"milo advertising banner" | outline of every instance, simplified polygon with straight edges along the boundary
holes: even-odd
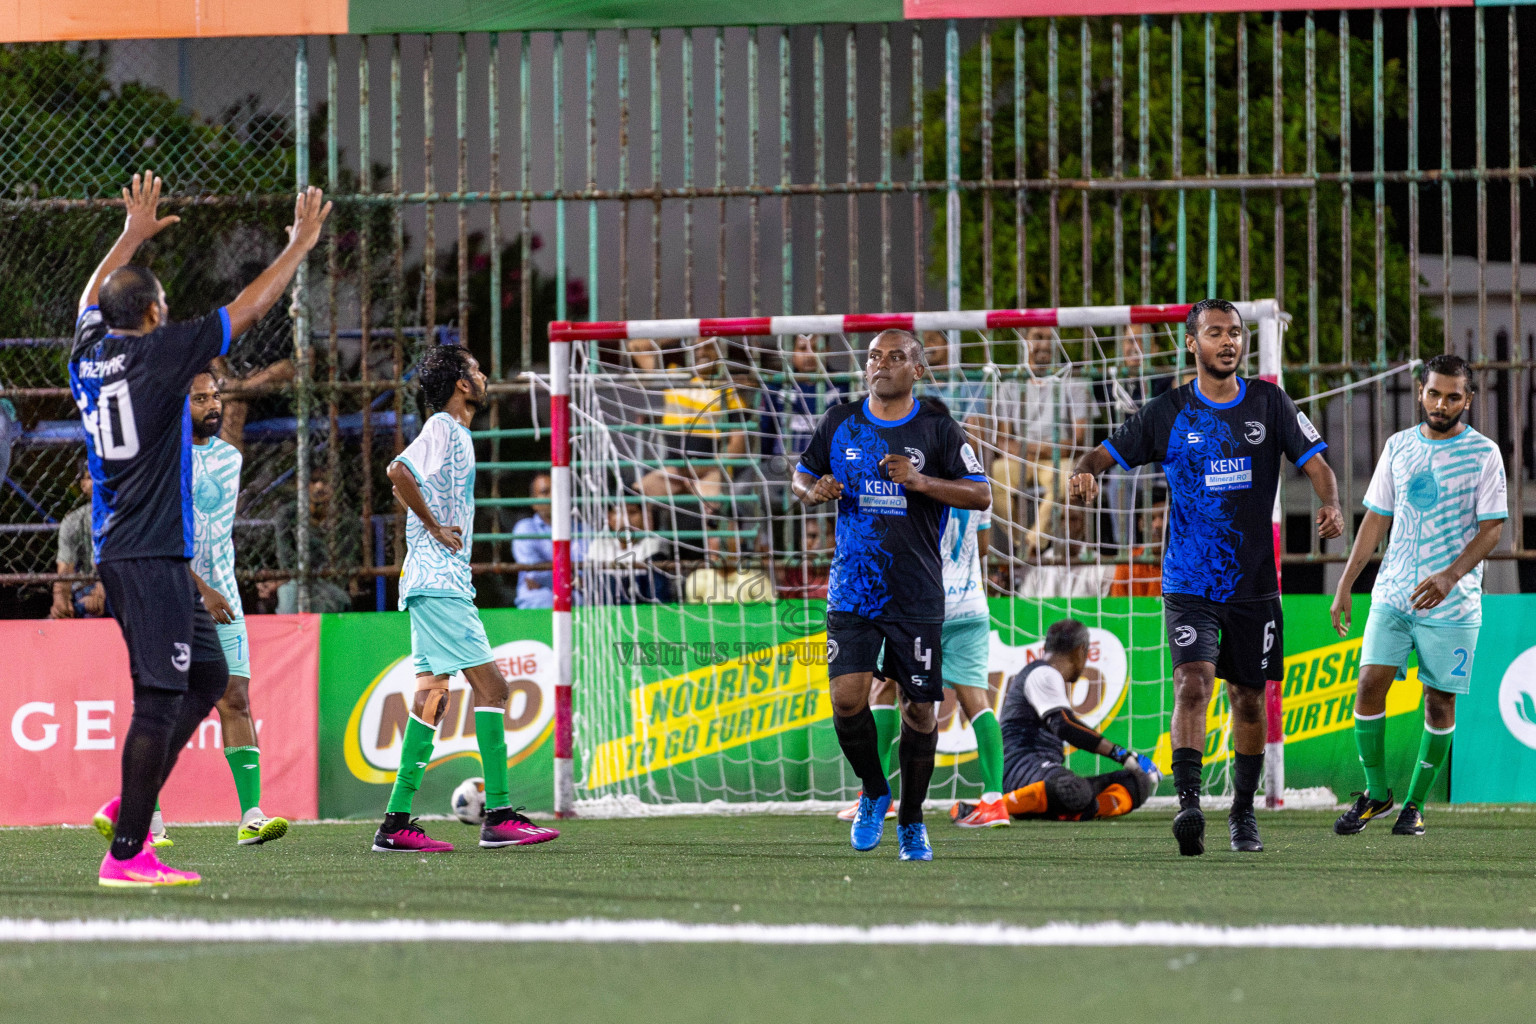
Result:
[[[415,670],[410,654],[409,621],[404,612],[325,615],[322,623],[320,669],[320,816],[324,818],[380,817],[398,768],[403,732],[415,690]],[[512,689],[505,720],[510,790],[514,803],[545,811],[551,807],[555,676],[549,612],[489,608],[480,612],[496,663]],[[473,695],[460,673],[451,678],[449,701],[438,729],[436,747],[417,797],[415,810],[424,815],[448,814],[451,790],[463,779],[482,774],[476,739]]]

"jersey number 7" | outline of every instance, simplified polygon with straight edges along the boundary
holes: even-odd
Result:
[[[95,410],[89,409],[84,395],[76,400],[81,411],[84,428],[94,442],[99,458],[111,460],[126,460],[138,454],[140,447],[128,381],[122,380],[101,387]]]

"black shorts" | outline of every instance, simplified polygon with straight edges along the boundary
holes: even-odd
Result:
[[[1022,756],[1005,760],[1005,770],[1003,782],[1003,792],[1010,792],[1038,782],[1046,781],[1055,772],[1067,770],[1058,758],[1054,760],[1037,753],[1029,753]]]
[[[1192,595],[1164,594],[1165,623],[1174,667],[1197,660],[1214,663],[1216,676],[1241,686],[1262,689],[1268,680],[1281,681],[1284,673],[1283,618],[1281,600],[1277,597],[1253,601],[1223,603]]]
[[[222,647],[213,621],[193,583],[187,560],[176,558],[113,559],[96,566],[106,593],[108,612],[118,621],[129,653],[130,669],[135,685],[178,692],[187,691],[189,668],[193,662],[225,661]]]
[[[941,646],[942,622],[916,622],[866,618],[849,612],[831,611],[827,614],[828,657],[828,678],[853,673],[876,673],[896,682],[909,701],[926,703],[943,701]]]

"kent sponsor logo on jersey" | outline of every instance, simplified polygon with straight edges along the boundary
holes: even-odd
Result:
[[[879,480],[863,480],[861,486],[859,501],[860,511],[882,514],[905,514],[908,505],[903,486],[894,482]]]
[[[1224,491],[1249,488],[1252,484],[1252,465],[1250,457],[1243,457],[1207,459],[1205,481],[1207,488],[1213,491]]]
[[[80,360],[77,365],[77,376],[82,379],[93,378],[101,378],[124,371],[127,363],[127,354],[120,354],[107,360],[102,361],[88,360]]]

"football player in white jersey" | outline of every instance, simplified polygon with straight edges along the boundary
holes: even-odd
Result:
[[[416,369],[424,403],[433,411],[417,438],[387,467],[397,498],[407,509],[407,551],[399,587],[400,608],[410,615],[412,655],[416,671],[416,693],[402,742],[400,763],[384,821],[373,841],[374,852],[449,852],[453,845],[430,838],[410,815],[413,799],[432,756],[436,729],[448,704],[450,676],[461,671],[474,694],[476,732],[485,783],[486,816],[480,832],[480,847],[495,848],[545,842],[559,833],[536,825],[511,806],[508,790],[505,715],[510,688],[495,664],[474,600],[470,555],[474,513],[475,457],[469,425],[485,400],[487,381],[473,356],[463,346],[435,345],[427,348]]]
[[[1473,400],[1474,382],[1466,361],[1448,353],[1425,362],[1418,395],[1426,422],[1389,437],[1364,499],[1366,511],[1331,607],[1333,625],[1341,637],[1349,632],[1351,586],[1390,528],[1388,547],[1372,590],[1372,603],[1365,631],[1354,714],[1356,742],[1368,787],[1334,825],[1336,834],[1356,834],[1395,804],[1386,776],[1384,748],[1386,695],[1395,679],[1403,678],[1409,653],[1416,650],[1425,694],[1425,726],[1406,798],[1392,831],[1400,836],[1424,834],[1423,802],[1449,752],[1454,728],[1456,695],[1468,693],[1481,617],[1482,562],[1498,543],[1508,513],[1505,475],[1498,444],[1460,421]]]
[[[218,436],[223,421],[220,391],[212,373],[206,372],[194,376],[189,395],[192,429],[192,490],[194,546],[190,567],[194,581],[214,622],[229,670],[229,685],[217,705],[225,754],[232,772],[242,813],[236,839],[239,845],[258,845],[284,837],[290,827],[286,818],[266,816],[261,807],[261,780],[258,738],[249,703],[250,648],[237,581],[232,531],[240,491],[241,451]]]

